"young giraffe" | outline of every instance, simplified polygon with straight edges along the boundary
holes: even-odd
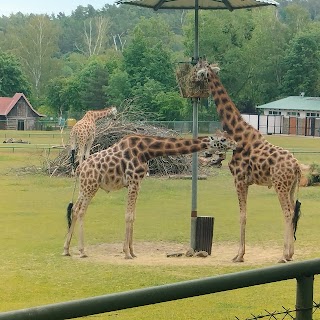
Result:
[[[262,136],[260,132],[247,123],[242,117],[240,113],[230,98],[217,75],[219,68],[215,65],[210,65],[204,60],[200,60],[195,67],[197,71],[197,81],[207,81],[208,89],[213,96],[223,128],[233,140],[237,142],[237,147],[228,166],[233,176],[238,197],[240,212],[240,243],[238,252],[232,261],[237,262],[243,262],[245,251],[245,235],[248,186],[255,184],[275,188],[283,213],[285,222],[284,243],[283,255],[279,262],[284,262],[291,261],[294,253],[294,243],[295,233],[300,212],[300,202],[295,200],[296,195],[299,185],[301,174],[301,170],[298,162],[290,152],[280,147],[271,144]]]
[[[83,162],[84,158],[89,158],[91,148],[95,138],[96,128],[96,121],[102,118],[106,117],[110,117],[115,118],[117,114],[117,110],[116,107],[110,107],[105,109],[99,110],[91,110],[86,113],[83,118],[76,123],[73,127],[70,133],[71,157],[71,162],[73,166],[75,163],[75,150],[77,145],[79,150],[78,152],[79,164]]]
[[[98,190],[100,188],[108,192],[126,187],[128,191],[127,207],[125,217],[126,225],[125,240],[123,249],[126,259],[130,259],[136,256],[133,251],[133,226],[135,218],[135,210],[136,202],[142,179],[146,176],[148,169],[147,161],[153,158],[166,155],[172,155],[187,154],[204,150],[209,150],[211,153],[224,151],[225,152],[230,149],[234,150],[236,146],[235,142],[230,139],[225,137],[225,133],[218,132],[215,136],[200,137],[196,139],[168,138],[163,137],[140,135],[132,135],[126,136],[109,148],[93,154],[76,169],[79,176],[79,196],[73,208],[68,208],[68,219],[69,229],[64,246],[64,251],[63,255],[70,256],[69,249],[71,240],[77,219],[79,219],[80,225],[79,249],[81,257],[87,257],[84,251],[83,228],[83,221],[88,205]]]

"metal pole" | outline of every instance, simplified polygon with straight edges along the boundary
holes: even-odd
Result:
[[[313,304],[313,291],[314,277],[313,275],[311,276],[305,276],[298,278],[297,279],[297,283],[296,304],[296,320],[312,320]]]
[[[193,152],[192,157],[192,200],[191,223],[191,241],[190,245],[192,249],[196,249],[196,231],[197,209],[197,197],[198,175],[198,154]],[[197,138],[198,136],[198,99],[194,97],[193,102],[193,138]]]
[[[199,58],[199,33],[198,29],[199,25],[199,5],[198,0],[195,0],[195,26],[194,49],[194,57],[195,63],[197,63]]]
[[[197,194],[198,172],[198,157],[197,153],[193,153],[192,158],[192,197],[191,220],[191,237],[190,244],[191,248],[196,249],[196,231],[197,209]],[[195,0],[195,36],[194,43],[195,41],[194,48],[194,63],[197,63],[199,58],[199,42],[198,27],[199,21],[198,16],[199,12],[199,7],[198,0]],[[199,99],[193,97],[193,138],[198,138],[198,105]]]

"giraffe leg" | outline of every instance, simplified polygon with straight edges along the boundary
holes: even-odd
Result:
[[[88,256],[86,254],[84,251],[84,227],[83,229],[84,218],[86,211],[90,202],[91,198],[87,199],[89,198],[83,200],[79,209],[78,215],[79,219],[79,244],[80,258],[84,258]]]
[[[125,218],[126,223],[126,227],[125,240],[123,250],[125,254],[125,259],[131,259],[137,256],[134,254],[133,245],[133,228],[135,217],[135,212],[136,202],[139,190],[139,183],[130,183],[128,187],[128,193],[127,208]]]
[[[64,250],[63,255],[66,256],[70,256],[70,250],[69,252],[70,245],[77,219],[79,219],[80,223],[79,228],[80,231],[79,244],[80,257],[86,257],[86,254],[84,252],[84,247],[83,226],[83,221],[85,213],[92,197],[86,198],[85,198],[80,194],[73,208],[72,219],[71,225],[68,232],[66,240],[64,244]]]
[[[236,256],[231,260],[234,262],[244,262],[245,246],[245,240],[246,216],[247,197],[248,191],[248,186],[242,181],[236,183],[236,186],[238,197],[240,212],[240,240],[238,252]]]
[[[93,144],[94,140],[94,137],[90,137],[87,142],[86,144],[84,158],[87,159],[90,155],[91,148]]]
[[[274,185],[275,186],[283,213],[285,221],[284,242],[283,255],[279,261],[280,263],[284,263],[293,260],[294,248],[294,234],[293,225],[292,221],[294,213],[294,205],[290,198],[290,192],[284,186],[280,186],[280,183]]]
[[[85,149],[85,145],[79,145],[79,152],[78,150],[79,158],[79,165],[81,165],[84,159]]]
[[[64,245],[64,250],[62,255],[65,256],[70,256],[70,252],[69,247],[70,249],[70,243],[73,235],[74,229],[76,223],[77,217],[75,216],[73,216],[71,225],[68,232]]]
[[[71,223],[64,245],[64,250],[62,255],[65,256],[70,256],[70,245],[77,219],[77,215],[76,210],[75,210],[78,204],[79,200],[79,198],[74,206],[73,205],[72,212],[72,219]]]

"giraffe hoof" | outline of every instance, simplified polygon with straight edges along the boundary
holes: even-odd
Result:
[[[133,259],[133,256],[129,255],[125,255],[125,259]]]
[[[62,256],[71,256],[69,252],[64,252],[63,251]]]
[[[237,256],[233,258],[232,261],[236,263],[240,262],[244,262],[244,258],[243,257],[239,257]]]
[[[87,258],[88,257],[85,253],[81,253],[83,254],[80,254],[80,258]]]
[[[292,258],[282,258],[277,262],[280,263],[285,263],[289,262],[293,260]]]

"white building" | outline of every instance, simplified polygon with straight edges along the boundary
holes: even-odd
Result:
[[[264,112],[259,118],[260,118],[258,127],[261,132],[266,134],[279,133],[304,135],[319,136],[320,126],[320,97],[305,97],[303,93],[299,96],[292,96],[262,105],[256,107]]]

